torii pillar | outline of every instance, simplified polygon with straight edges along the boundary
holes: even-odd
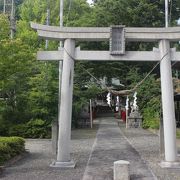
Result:
[[[73,85],[74,63],[74,59],[73,59],[75,51],[75,41],[71,39],[66,39],[64,42],[64,56],[62,72],[61,89],[61,96],[60,94],[61,100],[60,105],[58,122],[59,124],[58,144],[57,153],[57,160],[50,165],[53,167],[70,167],[74,168],[75,167],[75,163],[71,160],[70,155],[70,149],[71,131],[71,127],[72,109],[72,105]]]
[[[161,57],[165,57],[161,60],[160,65],[161,83],[162,103],[163,115],[164,135],[164,143],[165,157],[165,161],[160,164],[163,167],[171,167],[179,165],[177,161],[177,157],[176,136],[176,122],[175,118],[174,99],[174,94],[172,78],[171,61],[170,42],[167,40],[160,40],[159,43],[159,48]]]

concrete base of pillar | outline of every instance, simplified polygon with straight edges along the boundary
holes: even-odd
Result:
[[[163,161],[159,164],[161,168],[171,168],[174,169],[172,168],[176,169],[180,169],[180,161],[174,162]]]
[[[64,162],[54,161],[54,163],[53,161],[51,165],[50,163],[50,167],[61,168],[75,168],[75,162],[73,161]]]

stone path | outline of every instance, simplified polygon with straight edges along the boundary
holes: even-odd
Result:
[[[83,178],[83,180],[112,180],[113,174],[113,162],[119,160],[126,160],[130,162],[130,176],[131,180],[141,179],[152,180],[157,179],[154,175],[145,163],[141,158],[137,151],[132,147],[122,133],[115,120],[115,119],[110,118],[106,118],[101,120],[99,129],[97,133],[96,140],[93,146],[93,149],[86,168]]]

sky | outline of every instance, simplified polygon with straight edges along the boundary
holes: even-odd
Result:
[[[87,1],[90,5],[92,2],[92,0],[87,0]]]

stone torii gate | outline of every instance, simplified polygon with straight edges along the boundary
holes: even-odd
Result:
[[[108,61],[160,61],[161,88],[162,96],[163,121],[164,127],[164,136],[165,158],[162,163],[162,167],[170,167],[179,165],[177,154],[176,139],[176,125],[174,105],[174,96],[172,78],[171,61],[180,61],[180,52],[176,52],[176,48],[170,49],[170,41],[180,41],[180,27],[162,28],[139,28],[121,27],[115,26],[115,28],[111,27],[59,27],[42,25],[34,23],[31,23],[31,27],[38,31],[38,36],[42,38],[60,41],[64,41],[64,47],[58,51],[41,51],[37,53],[37,60],[54,60],[63,61],[62,76],[60,112],[58,121],[59,121],[58,147],[57,152],[57,159],[53,166],[58,167],[74,167],[75,165],[73,161],[71,161],[70,154],[71,119],[72,109],[73,82],[74,66],[74,60]],[[79,47],[75,49],[75,41],[109,41],[111,38],[110,51],[81,51]],[[153,48],[153,51],[125,51],[125,47],[124,42],[128,42],[159,42],[159,48]]]

